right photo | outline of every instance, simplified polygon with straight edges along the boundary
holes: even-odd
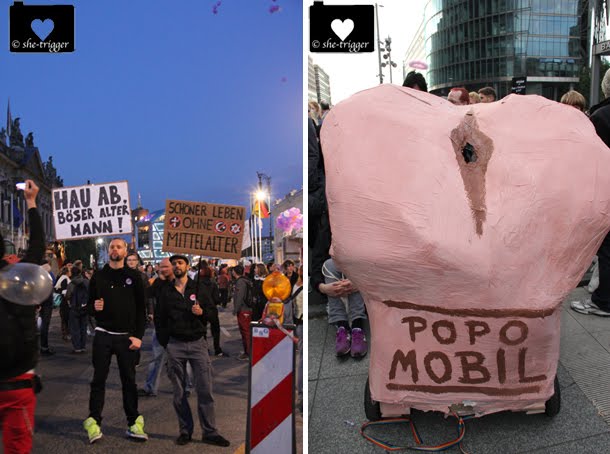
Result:
[[[610,444],[610,174],[610,42],[606,0],[386,0],[382,2],[309,0],[304,22],[305,50],[308,54],[308,338],[308,453],[374,453],[403,450],[464,453],[606,453]]]

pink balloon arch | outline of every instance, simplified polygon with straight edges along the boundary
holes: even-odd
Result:
[[[293,207],[283,212],[277,217],[276,222],[276,227],[287,235],[301,231],[302,231],[303,227],[303,216],[299,208]]]

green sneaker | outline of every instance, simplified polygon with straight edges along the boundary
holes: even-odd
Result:
[[[148,440],[148,435],[144,431],[144,419],[142,415],[139,415],[134,424],[128,428],[127,432],[127,436],[140,441],[144,441]]]
[[[103,437],[100,427],[95,419],[90,417],[84,421],[83,426],[86,431],[87,431],[89,440],[91,444]]]

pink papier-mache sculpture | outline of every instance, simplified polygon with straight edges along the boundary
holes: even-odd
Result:
[[[458,107],[436,96],[407,88],[384,85],[359,93],[335,106],[325,119],[321,134],[327,180],[327,193],[333,238],[331,255],[364,296],[371,324],[371,349],[368,387],[372,401],[380,403],[383,416],[402,415],[410,408],[448,413],[452,410],[480,415],[505,410],[542,412],[556,393],[561,301],[577,285],[610,227],[610,151],[596,135],[594,128],[583,112],[538,96],[511,95],[498,102]]]

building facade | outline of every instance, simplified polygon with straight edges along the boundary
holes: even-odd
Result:
[[[308,57],[308,100],[319,102],[317,103],[325,102],[332,106],[331,100],[330,79],[327,73],[318,65],[313,63],[312,57]]]
[[[470,91],[486,86],[494,86],[500,98],[510,93],[512,77],[527,77],[526,93],[540,95],[557,100],[578,82],[581,69],[588,61],[588,1],[578,0],[429,0],[425,10],[425,44],[426,60],[429,64],[428,79],[429,92],[445,96],[451,88],[463,86]]]
[[[405,54],[403,65],[403,80],[405,79],[407,74],[413,70],[413,68],[409,67],[409,63],[413,61],[427,61],[425,46],[425,20],[422,20]],[[418,69],[417,72],[421,73],[427,79],[427,70],[422,70]]]
[[[24,139],[20,129],[20,118],[11,119],[10,111],[7,115],[7,128],[0,128],[0,233],[4,241],[6,254],[16,253],[21,249],[27,249],[29,241],[29,225],[25,200],[23,191],[16,189],[16,184],[31,178],[40,188],[37,200],[38,211],[42,220],[46,242],[51,244],[55,239],[53,216],[52,188],[64,186],[62,179],[58,176],[51,157],[43,164],[39,150],[34,144],[33,133],[29,133]]]
[[[285,260],[290,259],[298,263],[302,263],[303,247],[303,231],[287,234],[277,227],[274,232],[274,255],[275,263],[282,264]],[[276,223],[278,218],[283,212],[292,208],[297,208],[303,213],[303,189],[299,190],[293,190],[282,199],[277,201],[274,206],[272,211],[273,215],[273,222]]]

